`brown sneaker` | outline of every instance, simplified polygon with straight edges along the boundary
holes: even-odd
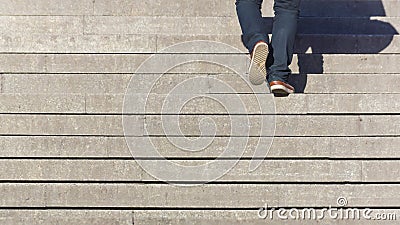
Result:
[[[290,94],[294,93],[295,89],[290,85],[284,82],[280,81],[273,81],[269,83],[271,91],[273,94],[279,97],[282,96],[286,96]]]
[[[249,78],[250,82],[254,85],[262,85],[266,78],[266,67],[265,65],[267,58],[269,52],[267,43],[260,41],[255,46],[252,53],[251,54],[251,60],[249,70]]]

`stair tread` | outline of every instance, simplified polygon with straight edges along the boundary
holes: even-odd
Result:
[[[306,184],[211,184],[192,187],[183,189],[178,186],[163,184],[89,184],[70,183],[14,184],[1,183],[0,188],[4,191],[0,193],[2,201],[1,207],[13,207],[22,205],[26,207],[57,207],[62,208],[71,207],[75,208],[100,207],[104,208],[119,207],[152,207],[159,206],[175,208],[224,208],[228,209],[237,208],[241,209],[248,208],[254,209],[262,207],[266,204],[270,206],[301,207],[324,207],[328,204],[336,205],[338,196],[345,196],[348,200],[348,207],[398,207],[399,196],[395,194],[400,191],[399,185],[390,184],[372,185],[349,184],[345,185],[316,184],[312,185]],[[324,193],[324,195],[318,195],[314,193]],[[193,196],[196,196],[196,201],[193,201]],[[378,197],[375,193],[380,193]]]
[[[132,158],[132,155],[127,145],[124,137],[114,137],[98,136],[94,137],[86,136],[6,136],[0,136],[0,142],[3,147],[0,153],[0,157],[5,158],[31,158],[44,159],[48,158],[57,159],[66,159],[70,158],[79,159],[93,159],[93,158],[114,160]],[[267,156],[270,159],[316,159],[320,158],[341,159],[352,159],[356,160],[369,159],[396,159],[400,158],[400,154],[397,147],[400,143],[400,137],[274,137],[272,145]],[[181,148],[171,143],[167,137],[133,137],[128,140],[138,143],[138,149],[136,156],[141,157],[146,157],[146,155],[139,154],[139,150],[144,149],[139,143],[150,140],[161,155],[173,159],[216,158],[225,150],[228,143],[231,139],[248,140],[248,143],[243,151],[243,155],[238,155],[233,153],[228,155],[236,158],[241,157],[248,158],[252,158],[254,154],[254,150],[258,142],[262,139],[270,140],[270,137],[218,137],[214,138],[213,142],[202,151],[192,152],[182,151]]]

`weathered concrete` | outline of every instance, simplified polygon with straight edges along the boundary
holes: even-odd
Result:
[[[45,0],[35,1],[23,0],[13,1],[1,0],[0,3],[2,6],[0,10],[0,15],[89,15],[93,13],[93,2],[90,0],[82,0],[78,2],[73,0]]]
[[[255,95],[243,94],[236,95],[232,94],[209,94],[205,93],[193,94],[189,93],[191,89],[187,89],[187,94],[146,94],[116,95],[112,94],[106,95],[88,94],[86,100],[86,112],[107,114],[112,113],[122,113],[125,104],[125,113],[144,114],[156,114],[161,113],[176,114],[180,113],[185,114],[260,114],[276,113],[281,114],[316,114],[373,113],[379,114],[384,113],[396,113],[400,111],[400,105],[398,102],[399,94],[331,94],[328,99],[325,94],[297,94],[293,95],[288,98],[274,98],[269,94],[257,94]],[[163,89],[168,93],[169,89]]]
[[[228,93],[242,94],[255,93],[264,94],[268,92],[266,85],[254,86],[250,85],[248,80],[244,77],[237,74],[124,74],[29,74],[29,76],[22,74],[2,74],[2,93],[29,94],[86,94],[93,95],[114,94],[118,95],[125,94],[130,80],[134,81],[135,89],[134,94],[146,94],[150,92],[156,94],[168,94],[172,88],[185,81],[196,78],[198,82],[189,82],[185,83],[186,89],[186,93],[194,94],[201,93],[223,94]],[[329,74],[323,75],[317,74],[301,75],[295,74],[290,77],[291,83],[295,85],[299,92],[304,90],[305,94],[363,94],[380,98],[379,95],[369,95],[370,94],[388,94],[392,95],[400,93],[397,85],[400,81],[400,74]],[[295,101],[302,96],[293,95],[292,99],[276,99],[276,101]],[[344,98],[348,98],[344,95],[340,95]],[[196,87],[192,87],[195,83]]]
[[[219,208],[233,208],[237,207],[258,209],[266,204],[271,207],[323,207],[336,206],[338,198],[343,196],[347,198],[349,207],[363,207],[374,206],[383,207],[398,206],[399,198],[396,194],[399,190],[398,185],[389,184],[373,185],[357,185],[295,184],[212,184],[190,187],[175,186],[164,184],[71,184],[55,183],[53,184],[1,184],[0,188],[4,191],[0,193],[2,201],[0,203],[2,207],[13,206],[38,206],[42,205],[64,207],[160,207],[180,207],[191,208],[196,207]],[[39,197],[38,190],[43,194],[44,189],[46,198]],[[23,190],[23,195],[16,195],[12,193],[18,193]],[[324,195],[318,195],[314,193],[324,193]]]
[[[47,55],[39,54],[0,54],[0,67],[0,72],[5,73],[19,73],[23,72],[42,73],[134,73],[142,63],[152,55],[144,54],[51,54]],[[294,73],[310,74],[333,73],[341,74],[358,73],[398,73],[397,63],[400,57],[398,54],[383,54],[379,55],[371,54],[329,54],[321,56],[309,54],[295,56],[291,67]],[[222,73],[232,73],[231,69],[205,62],[200,62],[177,66],[180,63],[196,60],[214,60],[224,65],[230,66],[235,65],[239,69],[238,73],[247,72],[247,59],[244,55],[220,54],[165,54],[163,55],[157,55],[157,64],[149,64],[146,68],[141,67],[141,73]]]
[[[135,160],[81,160],[0,160],[1,164],[0,180],[13,181],[21,181],[25,180],[36,181],[115,181],[157,181],[159,180],[146,173]],[[264,161],[255,171],[249,171],[249,160],[241,160],[232,169],[216,181],[230,181],[241,182],[245,181],[260,182],[320,182],[361,181],[361,161],[326,161],[318,160],[310,161],[306,160],[302,161],[290,160],[283,161],[269,160]],[[216,161],[210,160],[175,160],[174,162],[181,165],[185,169]],[[152,160],[138,161],[142,163],[150,163],[157,164],[161,160]],[[388,175],[387,181],[391,181],[398,180]],[[224,160],[220,163],[227,162],[237,162],[234,160]],[[189,179],[200,180],[197,176]]]
[[[400,137],[275,137],[267,157],[272,159],[277,157],[302,158],[348,158],[352,159],[367,158],[399,158],[400,154],[397,147],[400,143]],[[0,143],[2,147],[0,153],[2,157],[42,157],[63,158],[67,157],[82,158],[130,158],[132,155],[126,144],[124,137],[84,137],[62,136],[0,136]],[[175,145],[166,137],[152,137],[150,140],[161,155],[170,158],[214,158],[218,156],[226,149],[231,138],[215,137],[211,144],[201,151],[191,152],[183,151]],[[244,157],[253,157],[255,147],[260,140],[270,138],[256,138],[236,137],[241,141],[248,141],[246,148],[242,150]],[[138,153],[143,147],[139,144],[149,139],[146,137],[132,137],[127,140],[137,143],[137,147],[133,150]],[[239,157],[242,155],[230,154],[231,157]],[[136,154],[137,157],[145,157],[145,155]]]
[[[95,2],[95,15],[120,15],[143,16],[215,16],[232,17],[236,16],[235,7],[234,2],[227,0],[222,0],[218,2],[208,1],[201,3],[188,3],[184,2],[160,0],[146,4],[138,0],[131,1],[121,0],[111,2],[104,0],[99,0]],[[398,2],[394,0],[377,0],[362,2],[351,0],[344,2],[339,0],[333,1],[324,1],[325,7],[319,7],[321,2],[314,0],[306,0],[301,3],[301,16],[318,16],[325,17],[329,16],[334,17],[355,16],[353,17],[368,16],[397,16],[400,14],[395,10],[400,7]],[[272,8],[273,2],[264,0],[262,8],[263,16],[273,16],[273,12]],[[180,10],[176,10],[178,7]]]
[[[161,211],[153,210],[135,210],[134,213],[135,224],[143,225],[166,224],[170,225],[174,224],[205,225],[211,224],[232,225],[248,224],[257,225],[262,225],[266,224],[277,225],[285,224],[292,225],[312,225],[323,224],[346,225],[359,225],[363,224],[368,225],[381,225],[390,223],[393,224],[397,224],[396,219],[386,220],[371,219],[371,221],[360,216],[361,220],[345,219],[332,219],[327,213],[322,220],[307,219],[307,213],[305,213],[305,219],[280,219],[278,215],[278,209],[275,210],[272,219],[261,219],[258,214],[259,210],[179,210],[165,210]],[[378,210],[373,209],[371,215],[374,219],[383,214],[390,215],[399,215],[400,211],[396,209]],[[303,218],[301,214],[298,217]],[[284,218],[286,215],[280,215]],[[300,209],[297,210],[301,213]]]
[[[0,111],[3,113],[85,113],[85,95],[78,95],[44,94],[28,95],[30,94],[0,94]]]
[[[0,37],[0,52],[29,53],[151,53],[156,52],[156,37],[149,35],[93,35],[71,34],[44,34],[2,34]]]
[[[67,34],[83,34],[84,24],[84,20],[82,16],[0,16],[0,23],[4,25],[0,28],[0,32],[2,35],[21,34],[27,35],[38,34],[56,35]]]

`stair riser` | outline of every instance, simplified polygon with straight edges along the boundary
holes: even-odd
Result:
[[[150,57],[150,54],[72,54],[68,55],[62,54],[0,54],[0,73],[134,73],[144,61]],[[392,55],[388,54],[382,55],[367,54],[337,55],[323,55],[303,54],[298,56],[294,56],[291,68],[294,73],[299,73],[299,69],[302,74],[311,73],[315,74],[328,73],[398,73],[398,63],[400,59],[400,55]],[[240,73],[246,73],[248,69],[248,61],[246,56],[242,54],[233,55],[231,54],[181,54],[177,55],[173,54],[160,55],[144,67],[140,67],[140,73],[232,73],[231,68]],[[210,61],[225,65],[225,67],[215,65],[214,63],[199,62],[176,66],[186,62],[190,62],[195,60],[200,61]]]
[[[21,0],[17,2],[4,2],[3,6],[0,10],[0,15],[119,15],[142,16],[216,16],[231,17],[236,15],[234,1],[224,0],[218,1],[206,0],[201,2],[188,2],[165,0],[159,0],[155,2],[145,2],[138,0],[129,1],[125,0],[116,0],[112,1],[102,0],[98,0],[94,2],[90,0],[83,0],[78,3],[72,0],[44,0],[32,2],[28,0]],[[395,0],[378,0],[362,1],[350,0],[346,1],[338,0],[330,0],[321,2],[314,0],[303,0],[301,3],[301,15],[306,16],[399,16],[398,8],[400,7],[399,2]],[[273,16],[272,6],[274,1],[264,1],[262,8],[264,16]],[[322,3],[325,7],[320,7]]]
[[[189,41],[202,40],[214,41],[224,43],[238,49],[237,51],[230,51],[226,48],[216,49],[210,49],[210,53],[214,52],[223,53],[247,52],[242,43],[239,34],[237,35],[175,35],[104,35],[32,35],[28,36],[20,35],[6,35],[0,36],[0,52],[9,53],[110,53],[152,53],[169,51],[164,49],[178,43]],[[396,53],[400,53],[400,35],[379,35],[375,36],[365,35],[305,35],[299,34],[296,39],[295,48],[295,53],[333,54],[354,54],[361,53],[365,54]],[[180,49],[180,53],[186,53],[191,50]]]

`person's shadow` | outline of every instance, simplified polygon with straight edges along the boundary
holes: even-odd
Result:
[[[299,74],[292,75],[289,81],[295,88],[298,93],[303,93],[307,83],[307,74],[322,74],[324,71],[324,65],[323,54],[371,54],[378,53],[390,45],[394,35],[398,33],[394,27],[389,23],[370,18],[377,15],[383,17],[387,15],[381,0],[367,1],[355,1],[333,0],[328,1],[308,0],[303,0],[301,3],[300,19],[298,24],[298,28],[295,46],[295,53],[298,53],[298,58]],[[272,22],[271,18],[265,18],[266,27],[269,31],[272,26]],[[311,50],[312,53],[307,53]]]

